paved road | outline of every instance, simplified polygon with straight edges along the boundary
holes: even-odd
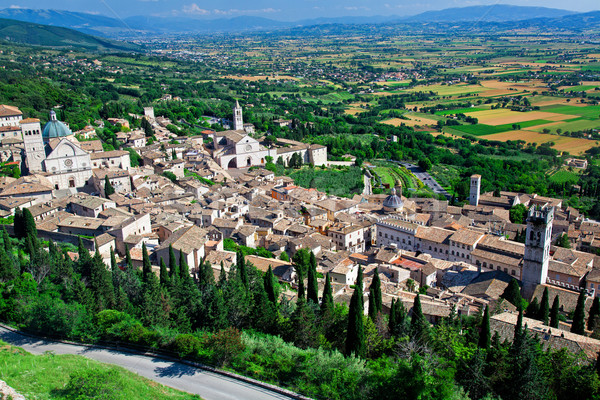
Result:
[[[397,162],[399,161],[388,160],[399,164],[404,166],[416,176],[420,180],[437,194],[444,195],[448,200],[452,197],[431,175],[416,165],[406,162]]]
[[[236,399],[255,400],[289,399],[291,398],[232,378],[211,372],[202,370],[174,361],[169,361],[156,357],[140,355],[100,348],[93,346],[83,346],[60,343],[23,335],[0,327],[0,339],[12,345],[20,347],[33,354],[42,354],[47,351],[51,351],[57,354],[72,354],[81,355],[102,362],[121,366],[133,372],[167,386],[183,391],[200,395],[204,400],[232,400]]]

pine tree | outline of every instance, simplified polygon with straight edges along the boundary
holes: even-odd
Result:
[[[382,311],[383,306],[382,302],[381,283],[378,271],[378,268],[375,268],[373,279],[370,287],[373,291],[373,297],[374,309],[375,313],[372,317],[373,321],[375,321],[376,315]]]
[[[315,304],[318,304],[318,284],[316,267],[317,265],[316,259],[312,251],[310,254],[310,262],[308,270],[308,279],[307,296],[307,300],[311,301]]]
[[[596,319],[600,316],[600,299],[596,296],[595,296],[590,309],[587,324],[588,330],[592,331],[595,327],[596,323]]]
[[[332,287],[329,273],[327,273],[325,280],[325,284],[323,294],[321,306],[321,310],[323,315],[332,315],[334,308],[334,304]]]
[[[172,279],[178,275],[176,272],[178,271],[178,265],[174,251],[174,250],[171,244],[169,246],[169,273]]]
[[[150,260],[145,243],[143,243],[142,248],[143,262],[142,277],[144,282],[145,282],[149,279],[149,275],[153,274],[152,273],[152,268]]]
[[[277,304],[277,300],[275,290],[275,282],[274,277],[271,266],[269,264],[269,268],[264,276],[264,289],[266,293],[268,298],[273,304]]]
[[[429,324],[422,312],[422,309],[420,299],[420,294],[417,294],[413,306],[413,313],[411,318],[411,322],[410,329],[412,338],[418,341],[427,343],[429,339]]]
[[[549,324],[549,296],[548,289],[547,286],[544,290],[538,316],[537,319],[543,322],[545,326]]]
[[[480,334],[479,339],[478,346],[483,349],[489,349],[491,342],[490,324],[489,307],[486,305],[480,328]]]
[[[111,195],[115,193],[115,190],[110,181],[107,174],[105,177],[104,187],[105,197],[107,198]]]
[[[363,309],[360,303],[362,303],[362,291],[358,290],[355,290],[351,298],[348,318],[348,322],[346,342],[346,354],[349,355],[353,354],[358,357],[364,357],[366,350],[364,332]]]
[[[583,335],[585,334],[585,291],[581,290],[574,313],[573,320],[571,328],[571,332],[576,334]]]
[[[559,307],[560,309],[559,297],[560,296],[556,295],[553,301],[552,310],[551,308],[550,317],[550,327],[554,328],[558,328],[559,326]]]
[[[163,258],[161,256],[160,258],[160,286],[162,287],[166,287],[169,285],[170,281],[168,271],[165,263]]]

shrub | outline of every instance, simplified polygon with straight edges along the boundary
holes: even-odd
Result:
[[[190,334],[183,334],[176,337],[171,346],[172,350],[176,352],[179,357],[184,358],[190,356],[197,355],[201,348],[202,344],[200,340],[194,336]]]
[[[213,360],[217,366],[224,366],[229,364],[229,362],[241,354],[244,350],[245,346],[241,339],[241,332],[235,328],[231,327],[219,331],[210,338],[208,343],[214,353]]]
[[[118,395],[123,389],[122,382],[118,373],[116,370],[109,370],[103,371],[96,368],[94,369],[78,371],[71,374],[68,382],[63,391],[64,398],[68,399],[79,400],[87,399],[106,400],[119,399]]]

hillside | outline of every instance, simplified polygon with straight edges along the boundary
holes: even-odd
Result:
[[[432,11],[425,12],[411,17],[401,19],[397,22],[457,22],[468,21],[491,22],[503,22],[525,20],[539,18],[558,18],[569,15],[576,14],[571,11],[542,7],[512,6],[514,5],[492,5],[488,6],[473,6]]]
[[[25,22],[7,19],[0,19],[0,39],[24,44],[45,46],[52,47],[62,47],[77,48],[94,51],[118,50],[125,51],[135,51],[139,49],[139,46],[129,43],[110,40],[93,36],[71,29]]]

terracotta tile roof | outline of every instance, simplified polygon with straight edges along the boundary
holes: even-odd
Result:
[[[17,107],[6,105],[0,105],[0,117],[18,116],[23,114],[22,113]]]

